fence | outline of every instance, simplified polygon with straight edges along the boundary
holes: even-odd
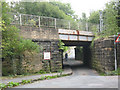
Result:
[[[57,28],[59,28],[72,30],[76,30],[89,31],[96,31],[96,28],[98,32],[99,30],[99,25],[93,24],[91,23],[79,22],[68,20],[54,18],[50,17],[40,16],[33,15],[23,14],[18,14],[12,13],[11,16],[12,23],[11,24],[26,25],[41,27]]]

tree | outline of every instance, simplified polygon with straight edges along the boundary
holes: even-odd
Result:
[[[62,19],[68,18],[68,16],[64,13],[65,12],[60,9],[58,8],[60,7],[56,6],[55,5],[48,2],[25,2],[19,1],[21,2],[15,3],[15,7],[13,7],[14,11],[15,12],[24,13],[25,14],[29,14],[43,16],[52,17]]]
[[[66,15],[73,16],[74,14],[74,12],[71,8],[71,7],[70,3],[62,3],[58,1],[53,1],[55,2],[49,2],[55,6],[59,7],[59,9],[63,11]]]
[[[106,4],[106,8],[104,10],[104,19],[103,20],[104,24],[104,28],[103,32],[105,36],[107,36],[117,34],[117,33],[119,30],[117,16],[118,18],[118,12],[115,8],[115,2],[110,2]]]
[[[82,30],[86,30],[86,26],[87,20],[86,13],[82,13],[82,18],[80,18],[81,25],[82,29],[81,27]]]
[[[9,14],[8,14],[10,9],[9,5],[5,2],[2,2],[2,58],[13,58],[18,57],[22,55],[24,51],[29,51],[29,52],[33,51],[37,51],[39,50],[39,46],[35,43],[30,40],[24,40],[24,39],[20,37],[19,33],[19,29],[14,26],[10,25],[10,23],[11,19]]]
[[[99,17],[99,11],[93,11],[92,13],[91,11],[89,18],[88,17],[88,22],[96,24],[99,24],[99,19],[100,15]]]
[[[120,0],[117,4],[118,17],[117,16],[118,24],[119,29],[120,27]],[[120,33],[120,28],[119,31]]]

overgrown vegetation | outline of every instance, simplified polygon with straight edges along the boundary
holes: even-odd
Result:
[[[74,14],[74,12],[71,8],[70,4],[68,2],[67,4],[59,2],[53,1],[55,2],[24,2],[24,0],[19,1],[21,2],[17,2],[13,3],[12,8],[13,12],[17,13],[15,12],[17,12],[25,14],[29,14],[33,15],[44,16],[57,18],[62,19],[72,19],[72,17]]]
[[[107,73],[100,73],[101,76],[111,76],[120,75],[120,68],[119,68],[115,71],[111,71]]]
[[[20,2],[16,2],[11,4],[12,12],[17,13],[27,14],[41,16],[56,18],[58,18],[56,19],[60,21],[58,22],[60,23],[57,23],[59,27],[59,24],[61,25],[60,27],[63,27],[67,29],[69,28],[68,25],[68,19],[71,24],[71,29],[78,29],[77,22],[79,22],[75,20],[78,18],[77,15],[75,15],[74,11],[72,9],[70,4],[68,3],[63,3],[59,1],[45,2],[25,2],[22,0]],[[50,20],[49,22],[54,22]],[[44,22],[44,21],[42,22],[43,24]],[[46,23],[46,21],[44,18],[45,21]],[[61,20],[58,19],[63,19]],[[64,19],[64,22],[63,20]]]
[[[32,40],[27,40],[22,38],[19,34],[19,30],[16,26],[10,25],[10,23],[11,19],[9,14],[8,13],[10,12],[10,8],[8,4],[6,2],[2,2],[2,16],[1,20],[2,19],[1,23],[2,29],[2,46],[1,44],[2,48],[2,58],[3,62],[5,60],[7,61],[8,59],[9,62],[16,58],[18,58],[18,59],[23,55],[25,51],[30,52],[39,52],[40,50],[39,45],[35,44],[37,43],[32,42]],[[4,68],[3,69],[4,71]]]
[[[67,74],[63,74],[63,76],[61,73],[60,75],[48,76],[41,76],[40,78],[33,80],[29,79],[31,80],[22,80],[22,81],[18,83],[19,82],[9,82],[8,84],[0,83],[0,89],[5,90],[3,89],[10,88],[17,86],[26,84],[30,83],[34,83],[32,82],[42,80],[47,80],[61,77],[65,76],[69,76]]]
[[[30,40],[26,40],[22,38],[19,34],[19,29],[17,27],[9,25],[10,23],[10,19],[11,19],[8,14],[8,10],[10,9],[7,3],[6,2],[2,2],[2,44],[3,54],[3,58],[9,57],[13,57],[20,56],[25,51],[31,52],[34,51],[38,52],[39,50],[39,46],[35,43]]]
[[[62,51],[65,52],[70,49],[68,48],[70,47],[64,46],[65,44],[60,40],[59,39],[59,44],[58,45],[60,50],[64,50]]]
[[[119,14],[119,10],[120,8],[117,7],[119,7],[119,3],[117,6],[116,2],[112,1],[108,3],[106,3],[106,6],[104,10],[103,11],[100,10],[91,12],[89,19],[88,17],[88,22],[95,24],[99,24],[100,20],[99,21],[100,16],[99,13],[101,11],[103,16],[102,15],[103,22],[103,26],[102,29],[104,30],[99,33],[98,34],[99,29],[98,31],[97,27],[93,27],[95,28],[93,30],[96,36],[96,38],[107,37],[111,35],[116,35],[119,31],[120,33],[120,29],[118,21],[119,22],[120,15]]]

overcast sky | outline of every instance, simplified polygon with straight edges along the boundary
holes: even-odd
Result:
[[[110,0],[62,0],[63,3],[64,2],[69,2],[71,4],[72,8],[75,12],[75,14],[79,15],[80,17],[83,11],[84,12],[88,15],[86,16],[89,16],[89,13],[94,10],[100,10],[101,8],[101,10],[105,7],[105,3],[112,1]],[[61,1],[61,0],[60,0],[60,1]]]
[[[57,1],[61,1],[66,3],[70,3],[72,8],[75,12],[75,14],[79,16],[80,18],[82,14],[82,12],[85,12],[88,18],[90,12],[96,10],[101,10],[105,7],[105,3],[112,1],[110,0],[54,0]],[[18,0],[5,0],[8,1],[20,1]],[[40,1],[51,1],[49,0],[37,0]],[[24,0],[27,1],[33,1],[31,0]]]

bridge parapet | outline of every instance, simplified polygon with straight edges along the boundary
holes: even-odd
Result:
[[[25,26],[21,26],[19,27],[20,29],[20,34],[23,38],[27,39],[36,40],[46,41],[44,40],[50,41],[55,40],[59,40],[58,30],[57,29],[49,28],[41,28],[37,27]]]
[[[58,29],[59,37],[61,40],[65,40],[76,41],[92,41],[94,37],[94,34],[91,32],[86,31],[72,30]]]

